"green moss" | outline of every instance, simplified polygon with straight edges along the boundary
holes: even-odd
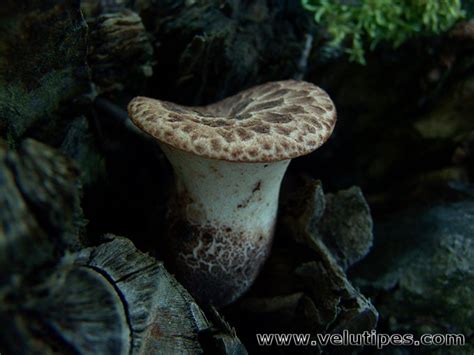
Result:
[[[371,50],[375,48],[382,41],[390,43],[396,48],[408,39],[418,35],[431,35],[443,32],[450,28],[456,21],[464,16],[460,0],[302,0],[302,4],[305,9],[314,12],[314,18],[317,23],[326,28],[332,39],[330,44],[335,47],[344,46],[351,60],[365,64],[365,53],[364,42],[367,41]]]

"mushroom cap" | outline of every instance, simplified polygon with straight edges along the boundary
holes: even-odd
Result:
[[[159,141],[173,147],[202,157],[237,162],[270,162],[289,159],[310,153],[323,144],[330,137],[336,121],[336,113],[335,106],[326,92],[320,88],[308,82],[292,80],[285,80],[263,84],[246,90],[216,103],[200,107],[183,106],[165,101],[143,97],[136,97],[128,104],[128,112],[134,124]]]

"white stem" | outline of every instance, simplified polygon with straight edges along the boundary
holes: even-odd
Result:
[[[177,275],[181,282],[199,299],[218,306],[232,302],[250,287],[268,254],[272,239],[278,206],[278,199],[281,182],[290,160],[267,163],[252,163],[230,162],[203,158],[161,144],[162,149],[172,164],[175,173],[177,193],[170,216],[170,243]]]

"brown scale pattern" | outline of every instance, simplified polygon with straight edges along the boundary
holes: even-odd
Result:
[[[129,103],[128,110],[132,121],[140,128],[158,140],[175,148],[183,150],[211,159],[246,162],[268,162],[288,159],[309,153],[323,144],[330,137],[336,121],[336,111],[334,105],[326,92],[313,84],[302,81],[287,80],[259,85],[213,104],[201,107],[187,107],[164,101],[143,97],[136,97]]]
[[[256,232],[252,235],[247,232],[237,231],[225,226],[220,227],[192,225],[180,217],[170,219],[170,229],[167,238],[167,263],[182,284],[188,289],[192,291],[195,298],[204,303],[210,303],[218,307],[231,303],[247,290],[250,284],[254,282],[269,253],[272,244],[273,230]]]

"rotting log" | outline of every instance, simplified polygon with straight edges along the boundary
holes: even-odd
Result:
[[[199,354],[214,348],[220,354],[246,354],[245,349],[236,336],[235,331],[213,313],[210,322],[190,295],[166,270],[160,261],[137,250],[129,239],[107,235],[90,247],[84,245],[84,221],[80,204],[80,184],[79,172],[72,161],[51,147],[30,139],[21,143],[17,151],[11,150],[0,140],[0,323],[9,325],[0,331],[0,352],[19,354],[37,353],[122,354]]]

